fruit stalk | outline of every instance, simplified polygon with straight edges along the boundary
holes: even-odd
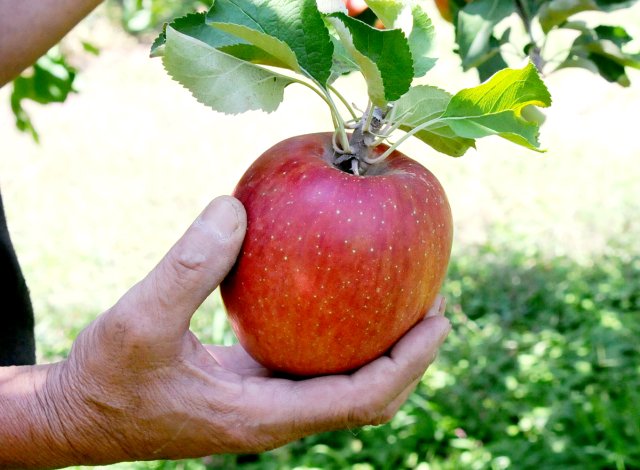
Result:
[[[391,108],[389,105],[384,108],[369,104],[351,135],[349,142],[349,151],[337,150],[334,154],[334,166],[349,171],[354,174],[359,175],[364,175],[372,164],[370,157],[371,149],[377,146],[382,138],[387,137],[381,135],[383,129],[387,123],[387,117]]]

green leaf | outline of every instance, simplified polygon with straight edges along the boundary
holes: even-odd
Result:
[[[580,12],[599,9],[595,0],[553,0],[542,6],[539,13],[539,18],[540,24],[544,32],[547,33],[554,27],[562,24],[573,15]]]
[[[436,59],[431,56],[434,39],[434,28],[431,20],[420,5],[425,2],[394,0],[368,0],[367,4],[388,29],[401,29],[408,40],[414,63],[414,77],[422,77],[435,65]]]
[[[571,67],[577,67],[584,68],[597,73],[607,80],[625,86],[630,86],[630,80],[626,72],[626,67],[640,69],[640,54],[628,54],[622,49],[633,39],[621,26],[609,26],[601,25],[592,30],[573,22],[569,27],[582,31],[581,35],[576,39],[571,47],[569,55],[565,61],[558,66],[555,70]]]
[[[289,66],[276,57],[240,38],[224,32],[206,23],[206,13],[196,13],[187,15],[183,17],[175,19],[170,25],[173,29],[181,33],[203,42],[221,51],[240,59],[253,63],[261,64],[286,68]],[[166,38],[164,30],[154,42],[151,48],[151,57],[159,57],[163,55]]]
[[[240,44],[248,44],[248,43],[214,28],[206,23],[206,13],[192,13],[182,17],[174,19],[168,26],[177,31],[185,35],[190,36],[215,48],[223,48]],[[161,49],[166,42],[166,25],[164,30],[154,42],[151,49],[151,56],[153,57],[162,55]]]
[[[408,42],[401,30],[379,30],[355,19],[349,17],[343,13],[334,13],[328,16],[328,20],[333,25],[345,47],[354,62],[358,64],[367,84],[369,97],[375,106],[383,107],[389,102],[395,101],[408,91],[413,79],[413,61]]]
[[[412,8],[412,13],[414,21],[413,27],[409,36],[409,43],[414,62],[414,76],[419,77],[423,76],[435,65],[437,58],[430,56],[433,51],[434,39],[434,28],[431,20],[421,7],[417,5]]]
[[[331,72],[333,49],[328,30],[314,0],[216,0],[207,14],[207,22],[217,28],[261,49],[291,70],[298,72],[302,71],[324,86],[327,82]]]
[[[68,64],[64,55],[60,53],[58,49],[54,48],[38,60],[29,71],[22,74],[14,80],[10,100],[17,127],[20,131],[29,133],[35,141],[39,142],[39,136],[33,124],[29,115],[23,107],[23,101],[29,100],[42,104],[65,102],[69,94],[76,91],[73,87],[76,75],[76,70]]]
[[[501,21],[514,12],[514,2],[501,0],[476,0],[459,11],[456,27],[456,41],[459,47],[459,54],[462,60],[462,65],[465,70],[475,67],[492,57],[496,53],[491,51],[490,39],[492,35],[493,28]]]
[[[451,127],[458,136],[474,139],[491,135],[497,135],[533,150],[538,150],[539,144],[538,140],[539,124],[525,119],[522,115],[522,108],[531,105],[545,108],[551,104],[551,98],[534,65],[530,63],[522,69],[506,69],[497,73],[488,81],[476,87],[463,90],[454,95],[440,119]]]
[[[500,47],[503,42],[497,39],[492,35],[489,39],[489,48],[485,57],[485,60],[477,65],[477,70],[481,83],[487,80],[496,73],[501,70],[508,67],[508,65],[505,61],[502,56]]]
[[[436,87],[424,85],[413,86],[400,100],[394,104],[394,114],[401,124],[400,129],[407,132],[419,126],[435,120],[441,116],[447,107],[452,97],[449,93]],[[470,147],[475,148],[475,140],[457,136],[453,130],[446,124],[441,122],[433,126],[428,126],[424,129],[417,131],[414,136],[438,151],[454,157],[462,156]]]
[[[332,36],[332,40],[334,43],[334,51],[331,75],[329,79],[329,83],[333,83],[338,78],[343,75],[360,70],[358,64],[354,61],[353,57],[349,54],[344,46],[338,38]]]
[[[232,114],[259,109],[269,112],[276,110],[283,98],[284,88],[294,81],[290,78],[247,62],[220,51],[210,45],[176,30],[169,25],[166,29],[166,42],[162,59],[165,67],[170,76],[189,90],[198,101],[218,111]]]
[[[540,24],[544,32],[547,33],[554,27],[562,24],[575,14],[586,11],[602,11],[607,12],[631,6],[637,0],[552,0],[543,4],[538,13]]]
[[[100,54],[100,48],[94,44],[88,41],[82,41],[81,43],[84,51],[95,56],[101,55]]]

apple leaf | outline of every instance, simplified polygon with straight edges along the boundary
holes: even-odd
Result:
[[[436,121],[445,111],[452,97],[449,93],[436,87],[424,85],[419,85],[411,88],[401,99],[394,103],[394,114],[400,124],[400,130],[409,131],[431,121]],[[462,156],[470,147],[476,148],[474,139],[457,136],[450,126],[444,123],[440,122],[415,132],[414,136],[438,151],[454,157]]]
[[[581,30],[582,34],[576,39],[571,47],[569,55],[565,61],[558,66],[555,70],[571,67],[585,68],[599,74],[608,81],[620,84],[622,86],[630,86],[630,80],[626,73],[625,67],[640,69],[640,53],[633,54],[627,53],[622,49],[634,39],[621,26],[609,26],[601,25],[592,30],[584,27],[579,23],[572,23],[567,25],[568,28]]]
[[[302,72],[324,86],[327,82],[331,72],[333,49],[328,30],[314,0],[216,0],[207,14],[207,22],[222,31],[237,37],[263,50],[269,55],[274,57],[288,68],[296,72]]]
[[[476,87],[462,90],[452,97],[440,120],[448,125],[458,136],[473,139],[492,135],[496,135],[533,150],[538,150],[539,122],[529,121],[522,115],[523,108],[532,105],[540,107],[551,106],[551,97],[533,64],[530,63],[522,69],[506,69],[499,72],[486,82]]]
[[[10,100],[11,107],[15,118],[16,127],[23,132],[29,133],[37,144],[39,141],[39,135],[27,111],[23,106],[25,99],[41,104],[65,102],[69,94],[77,92],[74,86],[76,75],[76,69],[69,64],[66,58],[57,48],[53,48],[37,60],[30,70],[22,74],[14,80]]]
[[[412,57],[408,42],[401,30],[379,30],[348,16],[343,13],[333,13],[328,16],[328,20],[334,27],[347,52],[358,65],[367,83],[369,96],[373,104],[383,108],[387,103],[398,99],[407,92],[412,82],[414,69]]]
[[[221,48],[238,44],[242,41],[212,27],[206,24],[206,17],[205,13],[190,13],[185,16],[174,19],[169,25],[175,30],[204,42],[216,48]],[[155,57],[163,55],[163,47],[166,42],[166,25],[164,29],[151,46],[151,56]]]
[[[195,13],[178,18],[169,24],[174,30],[203,42],[219,50],[235,57],[249,62],[285,68],[288,66],[281,61],[263,50],[239,38],[226,33],[206,23],[206,13]],[[151,57],[161,57],[164,53],[164,46],[166,42],[166,26],[164,30],[154,42],[151,48]]]
[[[456,29],[456,41],[459,47],[459,52],[464,70],[475,67],[495,55],[495,51],[491,51],[491,38],[493,29],[498,23],[514,12],[514,2],[501,0],[476,0],[458,11]]]
[[[231,114],[260,109],[269,112],[274,111],[282,101],[285,87],[295,81],[290,78],[234,57],[217,49],[206,43],[174,29],[169,25],[165,32],[165,43],[162,58],[164,66],[170,76],[189,90],[198,101],[218,111]]]
[[[538,15],[540,24],[544,32],[547,33],[554,27],[562,24],[575,14],[586,11],[602,11],[607,12],[628,7],[637,1],[635,0],[552,0],[543,4],[539,11]]]
[[[408,40],[414,63],[414,77],[422,77],[435,65],[436,59],[431,56],[434,39],[434,28],[430,18],[424,11],[419,2],[410,2],[399,0],[368,0],[367,3],[371,9],[388,29],[401,29]]]
[[[508,36],[498,39],[491,35],[489,39],[488,48],[483,61],[476,66],[479,78],[481,82],[486,81],[497,72],[508,67],[508,66],[501,53],[501,45],[508,41]]]
[[[329,83],[333,83],[338,77],[360,70],[359,65],[354,61],[353,57],[349,54],[344,46],[337,37],[332,36],[332,40],[334,43],[334,51],[332,68]]]

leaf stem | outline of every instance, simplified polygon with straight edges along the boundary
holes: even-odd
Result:
[[[366,113],[364,117],[365,119],[362,128],[363,133],[369,132],[371,123],[372,121],[375,108],[375,106],[369,100],[369,102],[366,109]]]
[[[337,107],[330,94],[323,86],[314,79],[310,77],[312,81],[316,86],[314,86],[307,82],[294,77],[290,77],[291,80],[312,90],[329,106],[335,130],[340,138],[340,144],[344,152],[348,153],[350,152],[349,141],[346,131],[346,125],[337,108]]]
[[[346,99],[334,86],[330,85],[328,85],[328,90],[329,90],[334,94],[335,94],[345,107],[355,121],[358,119],[358,116],[353,108]]]
[[[375,164],[380,162],[386,159],[392,153],[403,143],[418,132],[427,128],[431,126],[435,123],[441,120],[439,116],[422,124],[415,127],[407,132],[384,152],[379,156],[375,158],[366,160],[366,163],[371,164]]]

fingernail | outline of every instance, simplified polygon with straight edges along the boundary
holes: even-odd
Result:
[[[434,303],[425,316],[425,318],[433,317],[437,316],[442,315],[443,309],[444,308],[442,304],[443,304],[444,298],[443,296],[439,294],[434,301]]]
[[[238,212],[234,204],[230,198],[222,197],[213,201],[209,207],[202,216],[203,221],[212,228],[219,238],[223,240],[231,237],[239,227],[239,221]]]
[[[447,318],[445,326],[443,328],[440,333],[439,340],[438,338],[439,345],[442,345],[448,336],[451,330],[451,324],[449,320]]]
[[[445,297],[441,296],[441,303],[440,303],[438,311],[439,315],[444,316],[445,310],[446,312],[447,301]]]

